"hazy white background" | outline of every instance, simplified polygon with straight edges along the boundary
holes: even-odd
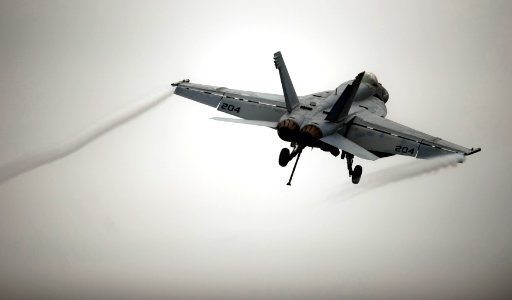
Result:
[[[341,187],[348,181],[345,162],[317,150],[304,152],[291,188],[285,185],[291,170],[277,165],[278,150],[286,146],[271,129],[213,122],[209,117],[220,115],[215,110],[175,96],[141,117],[109,133],[70,156],[6,182],[0,186],[0,294],[4,297],[126,297],[286,299],[362,298],[369,299],[471,299],[510,298],[512,273],[511,134],[512,129],[510,87],[512,75],[511,43],[512,5],[507,1],[310,1],[237,1],[1,1],[0,10],[0,165],[26,153],[66,140],[99,119],[133,103],[163,85],[188,77],[194,82],[247,90],[281,93],[279,78],[271,57],[275,51],[282,51],[299,95],[333,88],[363,70],[374,72],[389,91],[388,118],[465,146],[480,146],[484,150],[460,166],[377,189],[343,202]],[[356,160],[369,172],[411,161],[406,158],[394,157],[375,162]]]

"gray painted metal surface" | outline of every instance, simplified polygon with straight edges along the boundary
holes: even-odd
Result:
[[[233,119],[215,118],[222,121],[271,127],[278,130],[279,136],[284,140],[291,142],[295,149],[290,155],[291,159],[305,147],[319,148],[337,155],[340,149],[350,157],[349,166],[349,174],[356,172],[351,170],[351,159],[352,155],[365,159],[375,160],[379,157],[402,155],[420,158],[427,158],[454,153],[469,155],[481,150],[467,148],[424,133],[385,118],[387,111],[385,104],[390,96],[387,91],[372,73],[366,72],[360,73],[356,79],[342,83],[335,89],[297,97],[281,53],[277,52],[274,56],[274,62],[280,74],[284,95],[245,91],[192,83],[186,80],[172,84],[176,87],[175,93],[186,98],[214,107],[218,110],[243,119]]]

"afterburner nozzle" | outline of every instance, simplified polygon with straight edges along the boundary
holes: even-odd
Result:
[[[317,126],[312,124],[309,124],[305,126],[300,130],[300,139],[303,144],[308,145],[312,145],[323,136],[321,129]]]
[[[278,134],[281,139],[285,141],[296,141],[297,138],[299,134],[300,128],[297,122],[291,119],[287,119],[280,121],[277,126],[277,128]]]

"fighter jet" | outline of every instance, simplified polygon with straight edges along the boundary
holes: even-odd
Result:
[[[291,143],[291,151],[287,148],[282,149],[279,156],[279,164],[284,168],[294,157],[297,157],[287,185],[290,185],[302,151],[307,147],[318,148],[346,160],[347,164],[348,174],[354,184],[358,184],[362,174],[362,168],[359,164],[353,167],[354,156],[368,160],[374,160],[395,155],[403,155],[422,159],[455,153],[465,156],[473,154],[481,150],[480,148],[467,148],[418,131],[385,118],[387,113],[386,104],[389,99],[389,94],[373,73],[361,72],[354,79],[343,83],[335,89],[302,96],[297,96],[281,52],[275,52],[274,57],[274,64],[279,73],[284,95],[245,91],[192,83],[187,79],[171,84],[175,87],[175,94],[215,108],[220,111],[240,118],[211,118],[221,121],[269,127],[276,130],[279,137],[283,140]]]

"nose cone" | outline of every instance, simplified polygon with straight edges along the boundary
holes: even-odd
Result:
[[[301,129],[300,134],[300,141],[306,145],[311,146],[315,144],[317,140],[319,140],[323,135],[321,129],[317,126],[312,124],[308,124]]]

